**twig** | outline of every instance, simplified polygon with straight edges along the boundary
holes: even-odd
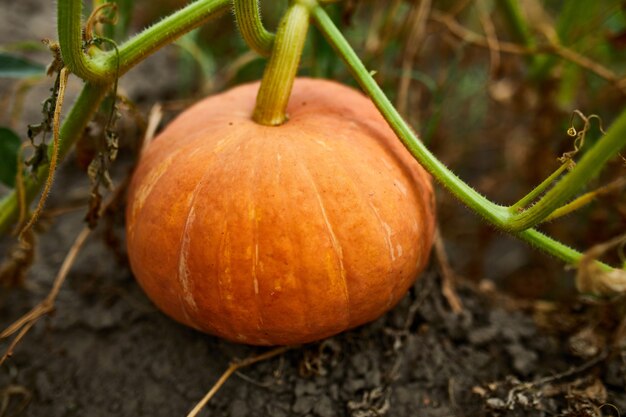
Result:
[[[402,30],[408,19],[407,17],[400,23],[396,22],[396,16],[402,16],[401,7],[405,2],[402,0],[393,0],[386,8],[381,24],[375,24],[374,19],[370,24],[370,33],[367,35],[364,46],[364,53],[367,58],[366,61],[372,61],[382,53],[393,39],[395,39]],[[376,8],[376,10],[381,10],[384,8]]]
[[[462,12],[463,10],[467,8],[469,4],[472,0],[457,0],[457,2],[450,7],[449,11],[450,15],[455,16],[456,16]]]
[[[415,60],[418,55],[419,49],[423,42],[427,18],[431,8],[431,0],[421,0],[417,9],[411,16],[413,21],[411,22],[409,35],[406,44],[406,49],[403,55],[402,70],[400,80],[398,85],[397,108],[401,115],[406,115],[408,100],[408,95],[413,67]]]
[[[380,28],[382,24],[386,10],[386,8],[380,7],[375,7],[372,15],[371,20],[369,24],[369,29],[364,42],[364,54],[369,55],[373,51],[377,50],[380,43]]]
[[[461,301],[456,292],[455,285],[455,274],[450,265],[441,234],[438,226],[435,233],[434,245],[435,253],[441,274],[442,282],[441,290],[443,295],[446,299],[454,314],[460,314],[463,310],[463,306]]]
[[[251,384],[262,388],[269,388],[274,384],[272,380],[264,382],[258,381],[250,377],[239,371],[235,371],[235,375],[238,377]]]
[[[611,271],[603,271],[599,269],[594,261],[599,257],[609,250],[616,247],[621,248],[626,242],[626,232],[605,242],[593,246],[585,252],[578,265],[578,270],[575,281],[577,290],[582,293],[591,293],[604,296],[619,295],[626,293],[626,269],[615,269]]]
[[[549,376],[544,377],[537,380],[529,383],[523,384],[525,388],[530,388],[539,386],[554,382],[560,380],[568,378],[580,373],[587,371],[589,369],[594,367],[604,361],[608,356],[608,350],[603,350],[600,354],[588,361],[577,367],[573,367],[564,372]]]
[[[228,380],[230,376],[238,370],[256,363],[270,359],[287,351],[295,347],[293,346],[285,346],[276,348],[259,355],[250,357],[240,361],[235,361],[231,362],[228,368],[202,399],[190,412],[186,417],[195,417],[215,394],[224,384]]]
[[[91,231],[88,227],[84,227],[77,237],[65,258],[63,263],[54,281],[52,289],[45,299],[6,329],[0,335],[0,339],[4,339],[9,337],[17,332],[17,334],[10,344],[6,352],[0,359],[0,365],[11,356],[14,350],[17,345],[35,323],[43,316],[53,311],[56,298],[80,250],[84,244]]]
[[[478,46],[486,48],[489,48],[489,43],[486,37],[468,29],[462,25],[450,15],[433,10],[430,15],[430,19],[445,26],[452,34],[465,42]],[[499,52],[522,55],[529,55],[537,52],[523,46],[513,43],[503,41],[499,42],[497,47]]]
[[[9,385],[4,388],[0,390],[0,417],[9,417],[5,414],[9,407],[12,396],[22,396],[22,401],[18,406],[14,407],[13,411],[12,416],[18,416],[23,412],[30,401],[32,397],[32,392],[31,392],[23,386],[17,385]]]
[[[500,61],[499,42],[494,24],[490,17],[484,0],[477,0],[477,8],[479,13],[480,21],[486,36],[487,45],[490,53],[490,75],[492,79],[496,78],[498,70],[500,66]]]
[[[506,400],[502,407],[509,409],[517,404],[519,396],[525,393],[551,383],[570,378],[576,375],[584,372],[596,366],[606,360],[609,353],[607,348],[593,358],[577,367],[573,367],[563,372],[548,376],[542,377],[530,382],[521,382],[514,379],[514,384],[508,391],[506,395]],[[489,391],[494,392],[499,387],[510,382],[507,380],[486,385]],[[480,387],[474,387],[474,392],[480,395],[485,395],[487,391]]]
[[[108,2],[100,5],[94,9],[88,18],[85,26],[83,35],[85,43],[88,44],[94,39],[95,26],[99,23],[104,23],[114,25],[117,23],[119,16],[118,11],[117,4],[113,2]],[[106,9],[110,9],[113,15],[112,19],[105,15],[104,10]]]
[[[554,54],[562,58],[590,71],[600,77],[613,84],[624,94],[626,94],[626,77],[620,77],[611,70],[592,60],[580,54],[557,43],[552,40],[550,44],[536,47],[537,48],[529,48],[513,43],[500,41],[497,46],[498,52],[522,55],[532,55],[540,53]],[[452,34],[466,42],[481,47],[490,48],[489,40],[484,36],[474,32],[466,28],[449,15],[441,12],[433,11],[431,14],[431,19],[445,26]]]
[[[53,282],[53,286],[45,299],[38,304],[8,327],[0,334],[0,340],[5,339],[15,334],[16,335],[9,345],[6,352],[0,359],[0,365],[11,356],[16,346],[38,320],[42,317],[50,313],[54,310],[54,303],[67,276],[86,240],[92,230],[87,224],[78,235],[67,254]],[[100,209],[102,214],[123,195],[126,189],[122,183],[112,194],[107,201]]]
[[[51,208],[46,210],[43,215],[46,218],[53,218],[65,215],[65,214],[75,212],[79,210],[83,210],[86,206],[86,203],[83,197],[82,199],[77,199],[66,204],[62,206]]]

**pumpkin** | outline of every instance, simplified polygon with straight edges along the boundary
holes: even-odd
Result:
[[[140,159],[130,186],[127,209],[127,243],[130,263],[137,280],[156,305],[174,319],[199,330],[237,342],[258,345],[298,344],[318,340],[376,319],[395,305],[403,296],[427,263],[434,232],[434,200],[431,178],[402,145],[368,98],[355,90],[330,81],[298,78],[295,82],[288,108],[289,121],[275,128],[255,123],[251,118],[259,83],[246,84],[199,102],[176,118],[148,147]]]

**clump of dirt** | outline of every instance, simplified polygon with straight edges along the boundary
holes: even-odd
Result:
[[[458,290],[464,308],[461,314],[453,314],[441,293],[439,275],[431,268],[394,310],[375,322],[321,342],[295,348],[278,357],[238,371],[213,398],[202,415],[239,417],[250,416],[345,416],[358,417],[391,416],[534,416],[551,415],[574,416],[616,415],[616,410],[626,410],[626,350],[618,345],[619,324],[608,319],[608,306],[576,302],[561,306],[543,303],[520,305],[492,291],[482,291],[463,283]],[[90,237],[58,298],[56,314],[40,322],[29,334],[0,372],[0,415],[55,416],[184,416],[216,381],[232,360],[262,353],[263,349],[232,344],[194,331],[177,324],[155,309],[139,289],[126,265],[117,261],[100,232]],[[46,295],[53,277],[74,237],[82,227],[82,212],[67,213],[39,240],[39,256],[29,276],[27,288],[2,292],[0,299],[0,326],[5,327]]]

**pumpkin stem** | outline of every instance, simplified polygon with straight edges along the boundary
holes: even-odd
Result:
[[[275,126],[284,123],[287,119],[286,110],[295,77],[297,72],[309,25],[309,7],[300,2],[293,2],[285,13],[279,25],[276,36],[272,53],[267,66],[265,70],[257,98],[256,105],[253,115],[253,120],[261,125]]]
[[[249,47],[264,57],[270,56],[272,51],[272,47],[275,39],[275,35],[265,29],[261,20],[259,5],[259,0],[234,0],[234,11],[239,31]]]

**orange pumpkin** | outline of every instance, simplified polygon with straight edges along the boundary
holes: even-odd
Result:
[[[368,98],[353,89],[326,80],[296,79],[288,109],[289,121],[277,128],[260,125],[251,120],[259,83],[247,84],[204,100],[184,112],[157,137],[142,156],[132,180],[127,209],[127,242],[132,271],[147,294],[165,313],[188,326],[237,342],[259,345],[297,344],[318,340],[376,319],[399,301],[426,265],[432,243],[434,227],[434,201],[431,179],[398,140]]]

